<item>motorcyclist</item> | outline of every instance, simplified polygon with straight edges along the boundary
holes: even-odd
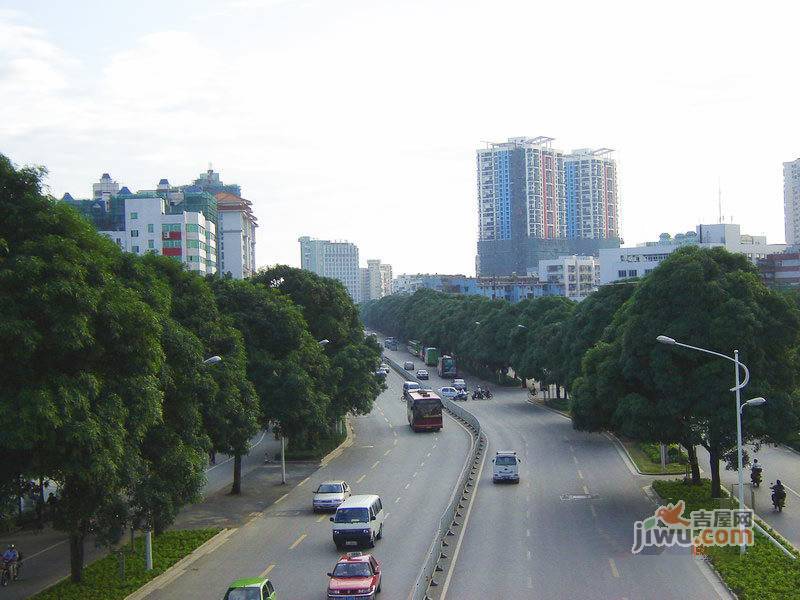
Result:
[[[757,488],[760,484],[762,479],[763,464],[759,463],[758,459],[754,459],[751,468],[751,481]]]
[[[772,494],[772,501],[774,506],[780,510],[785,502],[786,494],[785,488],[778,478],[773,486],[771,486]]]

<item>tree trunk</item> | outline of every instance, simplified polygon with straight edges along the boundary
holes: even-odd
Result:
[[[718,449],[715,447],[708,450],[710,457],[711,481],[711,495],[715,498],[720,498],[722,495],[721,491],[720,468],[720,455]]]
[[[561,398],[561,391],[560,384],[556,383],[556,397],[559,401]]]
[[[69,537],[70,553],[70,559],[71,581],[74,583],[80,583],[82,579],[82,571],[84,564],[84,534],[82,533],[71,533]]]
[[[685,444],[684,447],[686,449],[690,467],[691,475],[691,483],[696,485],[700,484],[701,479],[699,465],[697,456],[696,447],[692,444]]]
[[[241,454],[235,452],[234,457],[234,463],[233,484],[231,490],[231,494],[236,495],[241,494],[241,475],[242,459]]]
[[[37,527],[41,530],[44,526],[44,517],[43,513],[44,505],[44,486],[43,479],[40,475],[38,489],[38,496],[36,504],[37,522]]]

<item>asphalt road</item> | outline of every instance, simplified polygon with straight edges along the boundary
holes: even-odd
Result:
[[[147,597],[154,600],[180,598],[221,599],[229,582],[238,578],[266,574],[272,579],[279,597],[292,599],[323,598],[327,583],[326,572],[332,568],[340,554],[333,544],[328,514],[314,514],[311,510],[312,492],[320,482],[329,479],[344,479],[350,483],[355,493],[375,493],[381,496],[387,514],[383,537],[372,552],[383,564],[382,598],[388,599],[406,599],[418,575],[440,517],[449,499],[465,461],[470,444],[470,435],[455,421],[448,416],[440,433],[412,433],[407,424],[404,404],[400,399],[403,379],[391,372],[386,380],[390,388],[380,396],[371,415],[354,418],[355,440],[352,446],[234,533],[223,545],[192,564],[188,570]]]
[[[633,521],[653,515],[655,506],[642,489],[652,480],[631,473],[614,445],[605,436],[574,431],[568,418],[527,402],[525,390],[492,387],[494,398],[488,401],[467,401],[465,407],[478,417],[490,444],[452,576],[441,588],[447,599],[615,598],[702,599],[725,597],[714,577],[685,551],[668,551],[655,555],[632,555]],[[497,450],[515,450],[522,459],[520,466],[521,484],[494,485],[491,478],[491,458]],[[409,358],[409,353],[385,351],[389,357],[401,363]],[[435,373],[432,367],[430,385],[434,389],[446,384]],[[562,499],[562,494],[592,494],[592,499]]]

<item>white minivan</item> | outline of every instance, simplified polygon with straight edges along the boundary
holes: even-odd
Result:
[[[332,530],[333,540],[338,550],[350,544],[363,545],[372,548],[375,544],[375,539],[382,539],[382,530],[385,514],[380,497],[376,495],[354,495],[349,498],[339,505],[334,516],[329,519],[333,523]]]
[[[519,483],[519,469],[518,465],[520,460],[517,456],[515,451],[498,451],[492,460],[493,466],[493,482],[496,483],[500,481],[510,481],[515,483]]]

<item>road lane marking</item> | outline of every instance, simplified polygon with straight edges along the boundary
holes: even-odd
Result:
[[[437,446],[437,444],[432,444],[434,445],[431,447],[435,449]]]
[[[366,476],[366,474],[362,474],[356,481],[356,483],[361,483],[364,479]]]
[[[265,570],[260,573],[259,577],[261,578],[265,578],[276,566],[275,564],[270,564]]]
[[[388,418],[386,417],[384,417],[384,421],[385,419],[386,423],[389,423],[390,422]]]
[[[274,503],[274,504],[278,504],[288,496],[288,492],[277,499]]]
[[[528,550],[527,553],[527,559],[530,560],[532,559],[532,554],[530,550]]]
[[[425,463],[424,460],[422,463],[421,461],[420,467],[424,467]]]
[[[429,457],[431,457],[431,453],[429,451],[426,456]]]
[[[393,434],[396,438],[397,436],[398,435],[396,431],[393,431]]]
[[[410,483],[407,483],[404,488],[404,489],[408,489],[410,487]]]
[[[418,474],[418,472],[414,472],[412,476],[414,478],[416,478]]]
[[[468,523],[475,498],[477,494],[477,489],[476,487],[470,497],[466,512],[461,524],[458,540],[453,554],[452,561],[443,585],[440,599],[445,600],[452,576],[456,569],[457,561],[461,546]],[[485,460],[487,453],[483,452],[479,469],[476,475],[476,480],[480,481],[482,472],[485,464]]]
[[[583,490],[585,494],[589,494],[589,490],[587,486],[585,484],[583,487]]]
[[[621,577],[615,563],[615,561],[611,558],[608,559],[611,571],[613,577],[617,578]]]
[[[526,518],[529,519],[530,519],[530,510],[526,510]]]
[[[527,586],[530,590],[531,589],[533,588],[532,581],[532,577],[530,576],[528,576],[527,581]]]
[[[308,481],[310,477],[306,477],[306,478],[302,480],[302,481],[298,483],[298,487],[303,485]]]
[[[27,561],[48,551],[66,543],[70,540],[65,539],[39,551],[29,556],[24,557],[24,560]]]
[[[572,456],[573,460],[576,465],[578,464],[578,460],[576,456]]]
[[[290,550],[294,550],[307,536],[307,534],[303,533],[292,544],[289,548]]]
[[[395,503],[399,503],[401,499],[401,497],[397,497],[395,501]]]
[[[391,448],[389,449],[384,452],[384,456],[387,456],[392,450]]]
[[[375,462],[371,467],[371,469],[374,469],[380,462],[380,460],[376,461]]]
[[[594,505],[590,504],[590,509],[594,517],[597,518],[597,513],[595,508]]]
[[[531,531],[532,530],[528,529],[526,531],[526,537],[531,537]]]
[[[323,521],[326,517],[326,515],[322,515],[315,521],[318,522],[318,523]]]
[[[584,477],[582,471],[579,469],[578,468],[577,474],[579,479],[584,479]]]
[[[800,498],[800,493],[799,493],[787,485],[785,484],[783,484],[784,487],[796,496]]]

